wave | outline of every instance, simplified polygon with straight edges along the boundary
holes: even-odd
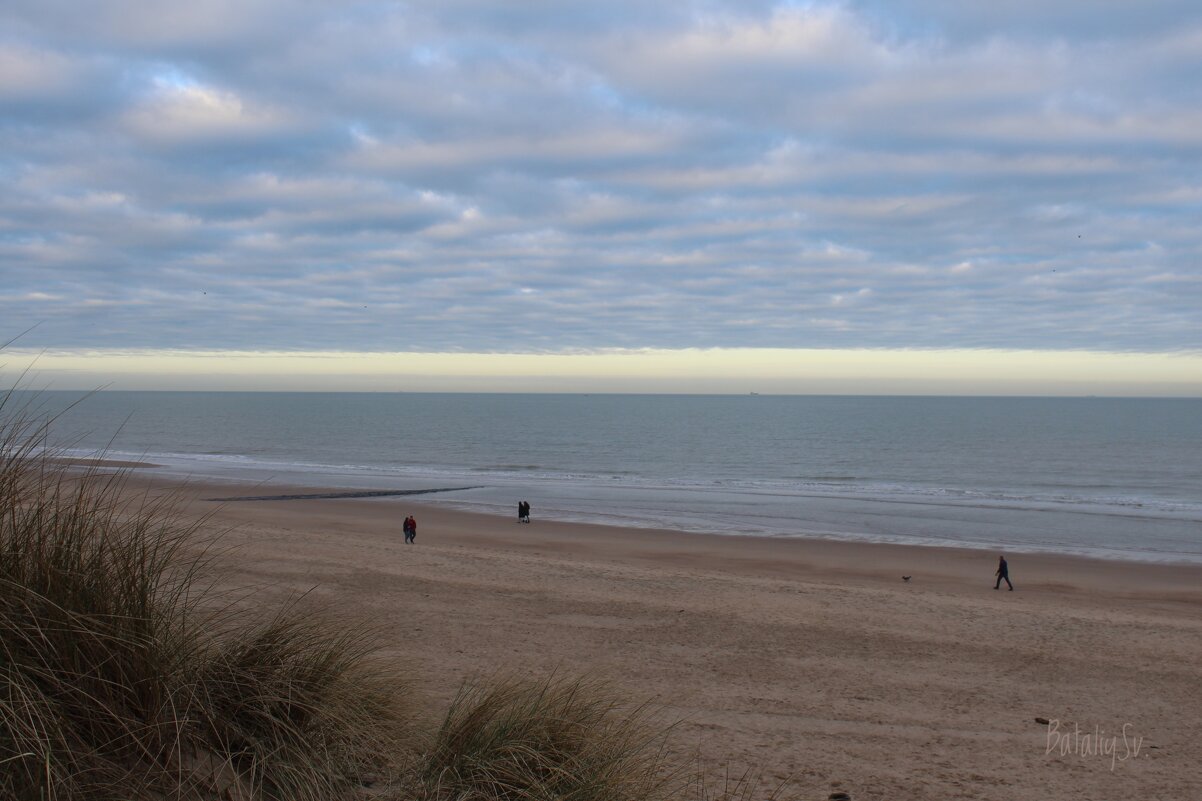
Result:
[[[817,475],[809,476],[804,475],[800,476],[786,476],[785,480],[822,483],[831,482],[838,483],[853,482],[861,480],[860,477],[853,475]]]

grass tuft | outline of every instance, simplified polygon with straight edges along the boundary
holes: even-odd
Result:
[[[665,729],[652,721],[647,707],[625,708],[603,684],[585,680],[551,679],[538,683],[504,680],[466,685],[454,700],[420,769],[420,799],[432,801],[601,801],[652,801],[675,796],[677,772],[665,757]]]
[[[211,737],[211,750],[226,757],[225,767],[246,787],[271,798],[302,799],[331,799],[370,780],[378,781],[394,770],[396,758],[402,755],[409,730],[404,704],[409,688],[375,656],[375,633],[349,622],[288,609],[260,625],[249,626],[223,638],[207,660],[198,686],[203,694],[197,706]]]
[[[26,800],[129,801],[139,799],[227,797],[324,801],[344,797],[361,785],[364,775],[390,771],[400,752],[405,686],[374,662],[371,631],[288,608],[260,624],[227,606],[221,609],[198,578],[206,564],[205,550],[196,548],[199,523],[181,523],[172,498],[156,499],[127,490],[123,473],[68,469],[45,448],[47,426],[17,412],[0,419],[0,797]],[[0,396],[0,413],[10,397]]]

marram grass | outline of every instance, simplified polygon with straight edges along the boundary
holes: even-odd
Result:
[[[541,682],[502,680],[466,685],[453,701],[420,767],[418,797],[430,801],[603,801],[649,801],[672,798],[678,794],[678,775],[666,757],[665,729],[654,724],[645,707],[632,709],[620,705],[602,683],[553,677]]]
[[[66,469],[45,455],[45,427],[9,410],[0,425],[0,797],[19,801],[249,798],[327,801],[352,795],[368,776],[387,776],[401,760],[407,724],[407,688],[374,659],[371,632],[288,608],[257,622],[229,606],[217,607],[198,578],[205,562],[194,525],[180,524],[169,499],[155,500],[129,492],[118,475]]]

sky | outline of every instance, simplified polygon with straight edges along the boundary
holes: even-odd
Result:
[[[48,386],[78,388],[489,389],[747,391],[979,392],[1202,395],[1202,5],[1195,0],[951,2],[554,2],[550,0],[397,2],[7,0],[0,9],[0,322],[6,374],[33,364]]]

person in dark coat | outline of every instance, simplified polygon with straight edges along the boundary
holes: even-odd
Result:
[[[997,579],[994,589],[1000,589],[1000,583],[1005,580],[1011,592],[1014,589],[1008,575],[1008,565],[1004,555],[1000,555],[998,568],[995,574]]]

